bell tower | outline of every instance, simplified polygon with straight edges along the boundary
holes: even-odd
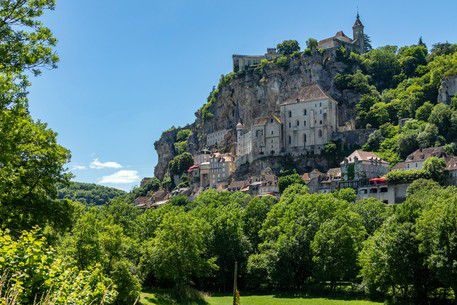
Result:
[[[359,13],[357,13],[356,21],[355,22],[353,26],[353,35],[354,45],[355,43],[362,54],[365,50],[364,28],[364,26],[361,21]]]

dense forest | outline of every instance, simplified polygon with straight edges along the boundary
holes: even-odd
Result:
[[[419,179],[410,185],[406,202],[399,205],[386,205],[374,199],[356,202],[355,191],[347,188],[331,194],[311,194],[300,180],[289,179],[281,184],[281,197],[254,198],[239,192],[230,193],[207,190],[193,200],[180,196],[173,197],[168,205],[158,209],[141,210],[133,205],[133,197],[158,188],[165,183],[155,180],[129,194],[120,194],[101,207],[81,204],[80,194],[59,200],[59,189],[73,178],[66,169],[71,153],[57,142],[57,135],[45,123],[33,119],[29,112],[28,90],[31,78],[44,70],[55,68],[59,59],[55,52],[56,40],[52,33],[38,18],[55,7],[54,1],[3,1],[0,10],[0,206],[0,301],[5,304],[135,304],[142,288],[149,287],[172,289],[178,299],[200,296],[196,291],[231,291],[235,261],[239,264],[239,288],[243,291],[299,291],[303,293],[345,293],[400,302],[412,302],[418,304],[455,302],[457,293],[457,188],[440,186],[438,181]],[[340,52],[340,59],[351,63],[346,73],[338,76],[340,88],[354,86],[365,93],[358,106],[358,125],[370,124],[378,129],[366,145],[391,160],[401,159],[414,148],[434,144],[448,144],[450,150],[456,138],[457,101],[449,105],[437,104],[436,95],[440,81],[444,76],[457,73],[457,46],[445,43],[434,46],[430,51],[422,44],[402,48],[384,47],[361,54]],[[398,118],[413,117],[402,130],[398,129]],[[114,195],[110,190],[94,188],[94,192],[108,193]],[[69,192],[84,186],[70,185]]]
[[[71,182],[68,184],[59,184],[57,188],[58,192],[57,199],[68,199],[74,201],[80,202],[89,205],[101,205],[107,203],[112,199],[119,196],[125,195],[124,191],[113,188],[89,183]]]

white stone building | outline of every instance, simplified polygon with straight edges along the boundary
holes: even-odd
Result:
[[[215,187],[219,183],[227,181],[229,177],[236,169],[234,157],[230,154],[224,154],[216,153],[211,156],[209,163],[209,187]]]
[[[253,144],[253,149],[252,149],[254,156],[270,156],[279,155],[282,145],[281,146],[282,138],[282,127],[280,119],[274,115],[269,116],[257,119],[254,125],[252,130]]]
[[[365,179],[377,178],[382,177],[388,173],[389,169],[389,163],[379,157],[374,153],[361,150],[356,150],[349,156],[345,158],[343,162],[340,163],[342,178],[346,181],[357,181]]]
[[[301,154],[304,152],[312,152],[319,155],[325,145],[331,141],[332,133],[338,130],[337,115],[338,103],[326,94],[319,85],[314,84],[305,87],[299,90],[296,95],[280,105],[281,118],[283,129],[283,148],[286,153],[297,154]]]

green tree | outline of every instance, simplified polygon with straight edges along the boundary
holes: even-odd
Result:
[[[314,269],[316,273],[316,277],[322,281],[330,281],[333,289],[338,281],[353,281],[358,273],[357,264],[357,256],[362,246],[366,233],[361,217],[355,213],[346,210],[342,210],[337,212],[335,216],[322,224],[316,234],[311,244],[313,252],[313,261],[315,264]]]
[[[279,191],[281,194],[290,186],[294,184],[298,184],[305,185],[305,183],[301,176],[297,174],[293,174],[291,175],[279,177],[278,181],[278,185]]]
[[[313,38],[309,38],[306,42],[306,45],[308,49],[312,50],[316,50],[318,47],[318,42],[317,40]]]
[[[26,229],[38,224],[44,226],[47,222],[47,218],[53,214],[45,214],[49,208],[58,204],[50,201],[57,196],[56,184],[60,182],[66,182],[70,176],[63,170],[71,154],[56,142],[56,134],[43,123],[33,121],[24,109],[18,110],[0,110],[0,157],[0,200],[1,204],[0,211],[4,216],[3,221],[15,226],[19,225]],[[65,202],[61,202],[64,207]]]
[[[446,163],[444,159],[435,157],[431,157],[424,161],[424,163],[423,168],[430,178],[440,183],[444,183],[447,177],[446,176],[447,172],[446,174],[445,167],[446,169]]]
[[[421,242],[420,249],[426,256],[426,262],[430,269],[435,272],[440,281],[447,287],[453,288],[454,296],[457,296],[457,266],[455,263],[457,260],[457,202],[456,189],[449,190],[450,196],[444,196],[434,203],[432,207],[424,212],[418,220],[418,237]]]
[[[363,224],[368,234],[368,235],[372,235],[377,229],[381,227],[389,215],[389,211],[387,205],[376,199],[372,198],[362,200],[358,201],[351,207],[354,212],[360,215]]]
[[[192,155],[190,153],[186,152],[173,158],[170,162],[169,165],[170,174],[173,176],[175,175],[180,176],[188,170],[194,163]]]
[[[260,232],[263,224],[266,218],[268,213],[271,209],[277,202],[276,198],[271,196],[267,196],[265,197],[252,199],[245,208],[243,217],[244,229],[245,233],[249,240],[254,251],[256,251],[258,246],[261,242]]]
[[[433,105],[433,104],[427,101],[428,102],[426,102],[416,110],[416,114],[415,115],[416,119],[424,121],[428,121],[429,118],[434,106]]]
[[[295,52],[298,51],[300,51],[300,47],[298,41],[294,40],[286,40],[281,43],[277,45],[277,50],[280,54],[285,55],[290,55]]]
[[[211,258],[207,256],[207,233],[209,230],[209,224],[202,220],[181,212],[182,213],[169,214],[165,215],[156,235],[151,241],[144,254],[142,260],[150,265],[156,278],[172,282],[179,290],[191,284],[193,278],[207,275],[218,268],[215,263],[215,258]]]

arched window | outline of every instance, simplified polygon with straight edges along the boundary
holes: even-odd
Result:
[[[321,137],[322,137],[323,134],[321,129],[319,129],[318,132],[318,136]]]

